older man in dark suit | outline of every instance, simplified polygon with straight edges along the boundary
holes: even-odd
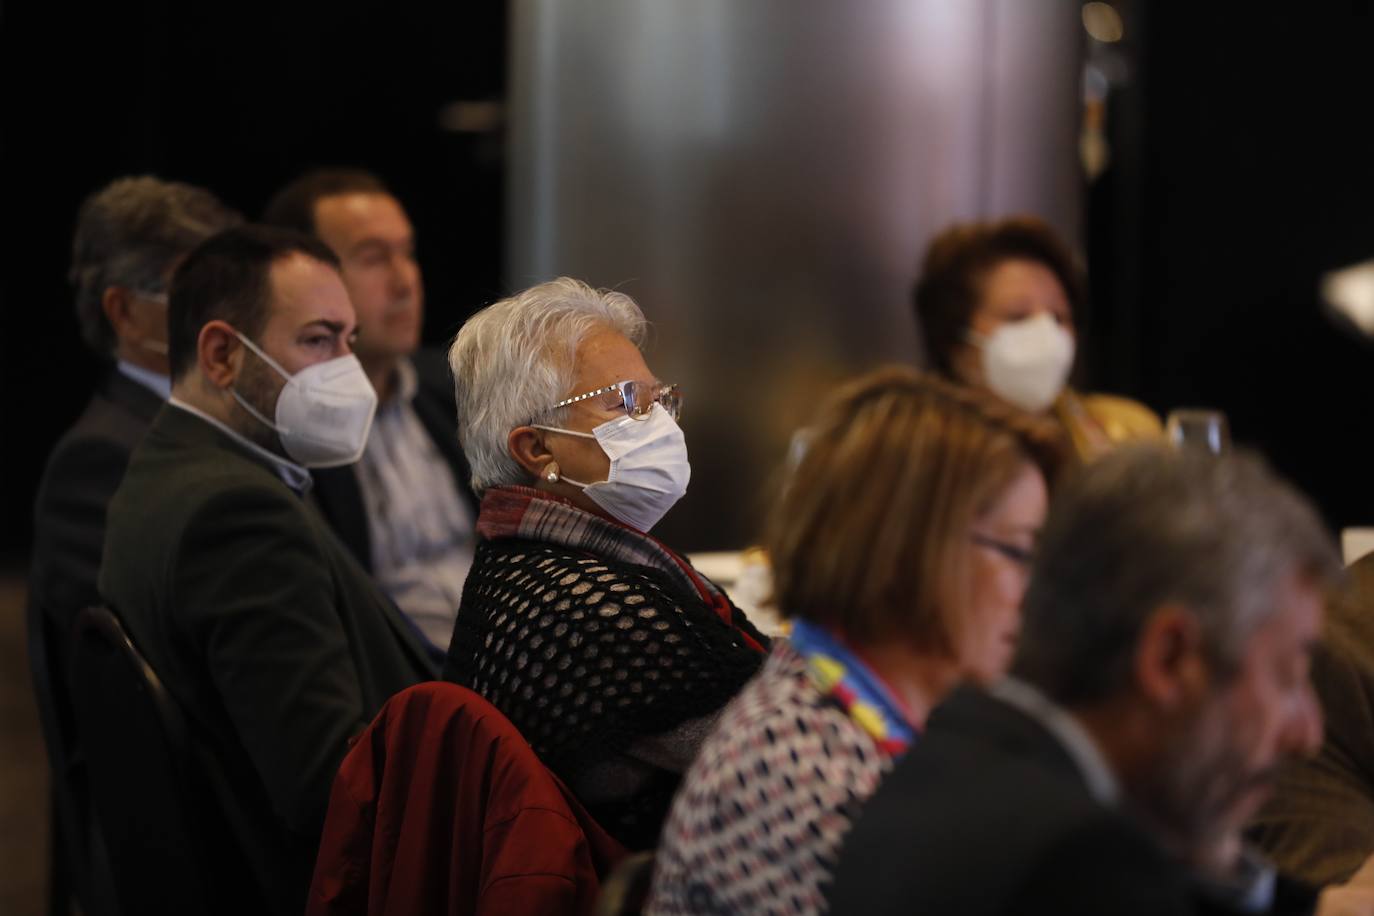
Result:
[[[85,911],[102,913],[95,848],[90,842],[86,776],[78,738],[73,732],[66,688],[70,632],[78,610],[98,601],[97,576],[104,542],[107,505],[124,474],[132,452],[170,391],[166,352],[167,282],[176,263],[200,241],[242,219],[207,191],[190,185],[145,176],[120,178],[89,196],[79,209],[69,276],[74,286],[77,318],[86,343],[107,366],[84,412],[51,452],[34,503],[34,540],[29,585],[31,644],[47,657],[33,659],[35,672],[46,672],[37,685],[53,772],[55,850]]]
[[[350,347],[358,326],[332,251],[311,237],[283,230],[248,227],[221,232],[191,253],[173,276],[169,322],[172,396],[137,449],[111,507],[99,589],[200,736],[204,758],[233,796],[245,856],[273,911],[301,911],[332,780],[352,739],[393,693],[436,674],[419,633],[374,584],[321,516],[302,499],[312,483],[309,468],[345,465],[362,453],[377,398]]]
[[[984,692],[965,689],[936,711],[922,740],[875,794],[844,846],[829,901],[839,913],[1006,914],[1130,914],[1374,912],[1370,879],[1323,892],[1277,877],[1271,865],[1241,842],[1241,829],[1270,789],[1275,767],[1286,758],[1316,750],[1322,721],[1308,678],[1308,664],[1322,624],[1324,588],[1338,572],[1332,544],[1310,505],[1251,455],[1215,457],[1140,445],[1122,450],[1089,467],[1058,493],[1038,546],[1012,678]]]
[[[35,536],[29,597],[48,617],[55,640],[61,643],[79,609],[97,601],[96,581],[104,539],[106,507],[125,471],[129,456],[170,391],[166,353],[167,283],[177,261],[207,237],[242,220],[207,191],[185,184],[144,176],[119,179],[87,198],[78,213],[70,277],[76,289],[76,310],[84,340],[100,358],[111,362],[81,417],[63,436],[50,455],[35,504]]]

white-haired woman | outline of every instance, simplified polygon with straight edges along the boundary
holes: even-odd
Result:
[[[607,829],[631,849],[653,846],[675,788],[719,711],[760,666],[767,642],[722,591],[647,532],[685,492],[690,473],[684,437],[677,423],[681,394],[652,375],[639,350],[646,322],[632,298],[562,277],[496,303],[473,316],[460,331],[448,354],[457,389],[459,435],[473,470],[472,485],[482,498],[477,527],[480,541],[462,598],[443,676],[477,691],[502,710]]]

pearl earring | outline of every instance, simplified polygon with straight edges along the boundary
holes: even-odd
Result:
[[[549,464],[544,475],[546,480],[551,483],[559,481],[559,469],[555,461]]]

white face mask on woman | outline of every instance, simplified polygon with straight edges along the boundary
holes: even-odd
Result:
[[[360,458],[365,447],[377,403],[377,395],[355,355],[350,354],[308,366],[293,375],[287,372],[252,341],[235,331],[241,341],[286,380],[275,406],[275,423],[267,419],[233,388],[231,394],[250,415],[277,433],[288,456],[306,467],[325,468],[352,464]]]
[[[551,470],[548,478],[551,482],[562,481],[580,488],[608,514],[642,532],[648,532],[685,493],[690,479],[690,467],[683,431],[661,404],[654,404],[648,416],[642,420],[626,416],[597,425],[590,433],[538,425],[534,428],[596,440],[611,461],[607,481],[579,482]]]
[[[1073,363],[1075,349],[1074,338],[1047,312],[1020,321],[1004,323],[986,337],[970,333],[970,340],[980,349],[984,381],[989,389],[1000,398],[1027,411],[1038,413],[1049,407],[1062,391]]]

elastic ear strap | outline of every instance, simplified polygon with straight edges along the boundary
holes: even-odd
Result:
[[[531,428],[547,431],[596,440],[596,436],[590,433],[570,430],[554,427],[535,424],[530,424]]]
[[[288,380],[292,377],[290,373],[286,372],[282,366],[252,341],[235,329],[234,334],[243,344],[257,355],[284,378]]]
[[[236,389],[231,387],[230,392],[242,408],[264,425],[280,434],[285,434],[287,431],[268,419],[244,399]]]

